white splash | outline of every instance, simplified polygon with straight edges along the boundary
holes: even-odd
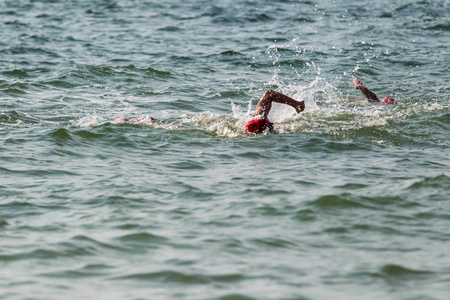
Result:
[[[101,118],[95,113],[91,114],[89,114],[85,116],[80,119],[75,121],[71,121],[71,123],[73,126],[82,127],[94,127],[98,126],[103,123],[102,122]]]

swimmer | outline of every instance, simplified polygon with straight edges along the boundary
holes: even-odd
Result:
[[[254,114],[252,119],[246,125],[246,131],[256,133],[258,134],[263,132],[267,129],[272,132],[273,128],[273,124],[268,119],[268,115],[271,109],[273,102],[289,105],[295,109],[297,113],[302,112],[305,108],[304,100],[298,101],[291,98],[281,93],[277,92],[273,90],[267,90],[261,99],[258,103]],[[116,119],[113,124],[129,123],[133,124],[142,121],[141,117],[134,119],[130,119],[124,116]],[[150,117],[152,121],[155,118]]]
[[[393,98],[389,97],[384,98],[383,100],[379,100],[375,93],[371,92],[364,84],[362,84],[358,78],[354,78],[353,80],[354,86],[355,84],[355,89],[360,90],[368,100],[371,103],[391,104],[395,104],[395,102]]]
[[[246,125],[246,131],[256,133],[258,134],[263,132],[267,129],[272,132],[273,128],[273,124],[268,119],[268,115],[270,111],[272,106],[272,102],[280,103],[288,105],[294,108],[298,114],[299,113],[302,112],[305,108],[304,100],[298,101],[291,98],[281,93],[277,92],[273,90],[267,90],[261,99],[258,103],[254,114],[252,119]]]

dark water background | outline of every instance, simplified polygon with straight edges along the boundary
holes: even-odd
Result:
[[[450,133],[449,76],[450,1],[253,1],[249,0],[187,1],[117,1],[2,0],[0,10],[0,299],[450,299]],[[270,114],[276,133],[256,136],[244,132],[244,125],[262,94],[271,87],[297,99],[306,99],[307,111],[297,116],[291,108],[276,104]],[[351,83],[355,75],[381,97],[392,96],[399,102],[395,106],[368,105]],[[124,115],[144,118],[137,124],[112,124],[114,119]]]

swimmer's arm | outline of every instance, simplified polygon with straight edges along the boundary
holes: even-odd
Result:
[[[258,103],[255,111],[254,116],[261,115],[267,117],[270,111],[272,106],[272,102],[274,102],[288,105],[294,108],[298,114],[299,113],[302,112],[305,108],[304,100],[298,101],[288,96],[276,91],[272,90],[267,90],[261,99]]]
[[[359,90],[362,92],[369,102],[380,102],[376,94],[369,90],[368,89],[364,84],[362,84],[358,78],[354,78],[353,80],[354,86],[355,84],[355,89]]]

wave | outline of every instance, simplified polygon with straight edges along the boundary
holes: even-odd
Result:
[[[6,78],[0,78],[0,92],[10,96],[22,96],[36,91],[63,90],[73,90],[77,88],[83,88],[97,84],[107,85],[116,83],[110,81],[111,78],[120,78],[120,82],[125,82],[130,85],[148,84],[149,80],[167,81],[175,78],[172,72],[149,67],[138,67],[134,65],[90,65],[79,64],[68,70],[57,70],[53,71],[47,68],[27,69],[15,69],[4,71],[1,74]]]
[[[96,256],[100,254],[104,255],[107,252],[121,253],[128,250],[118,245],[99,241],[93,238],[82,235],[78,235],[66,240],[43,246],[39,244],[36,248],[29,251],[25,251],[0,255],[0,261],[34,260],[54,260],[60,258],[71,258],[83,256]],[[20,230],[27,231],[37,231],[39,232],[44,230],[47,232],[61,229],[59,228],[35,227],[24,226],[19,228]],[[83,271],[81,271],[80,276],[93,275],[91,271],[97,271],[106,267],[96,265],[95,267],[91,266],[83,268]],[[59,273],[44,273],[43,276],[57,276]],[[64,273],[68,272],[73,274],[77,272],[68,271],[64,271]]]
[[[169,240],[168,238],[145,232],[137,232],[139,233],[134,233],[125,235],[118,238],[118,240],[122,245],[127,246],[133,247],[138,246],[144,246],[144,244],[146,248],[157,248],[161,246],[162,245],[166,245]]]
[[[426,177],[417,182],[413,183],[406,189],[411,190],[417,190],[425,188],[444,188],[450,186],[450,177],[444,174],[443,174],[433,177]]]
[[[0,113],[0,123],[1,125],[12,124],[18,125],[25,124],[22,120],[23,119],[25,119],[25,115],[18,113],[20,112],[14,111],[10,111],[8,112],[4,112]],[[36,120],[34,119],[31,120],[36,123]]]
[[[425,198],[429,201],[447,201],[450,196],[450,192],[448,188],[450,185],[450,177],[444,173],[440,175],[431,177],[424,177],[420,179],[408,186],[404,189],[404,193],[414,195],[411,199],[421,199]],[[435,212],[428,212],[433,216],[439,217],[440,213],[439,210]],[[427,213],[419,215],[424,217],[429,216]],[[445,165],[439,165],[438,168],[445,168]]]
[[[237,293],[233,293],[229,294],[215,298],[211,298],[214,300],[254,300],[259,299],[261,298],[256,298]],[[295,299],[302,300],[307,300],[307,298],[297,298]]]
[[[321,196],[317,199],[310,202],[309,205],[315,207],[322,209],[331,209],[342,208],[346,209],[355,208],[362,208],[371,209],[375,207],[367,202],[368,201],[363,199],[350,193],[344,193],[339,195],[327,195]]]
[[[222,283],[227,283],[238,282],[244,279],[243,275],[237,274],[216,275],[190,274],[178,271],[168,270],[153,272],[141,273],[126,275],[113,278],[113,279],[118,280],[134,280],[155,281],[165,283],[174,283],[197,284],[205,284],[213,282]]]
[[[0,83],[0,92],[5,94],[9,96],[22,96],[28,94],[30,89],[32,87],[29,83],[23,82],[14,82],[12,83]]]
[[[419,281],[430,279],[430,280],[434,278],[436,274],[433,272],[426,270],[419,270],[410,268],[397,264],[386,264],[381,267],[378,271],[374,272],[367,272],[357,273],[350,276],[368,276],[372,277],[385,279],[390,281],[392,280],[396,281],[399,280],[403,281],[404,280],[408,281],[421,280]]]
[[[1,74],[8,77],[21,78],[25,78],[30,77],[30,76],[26,70],[19,69],[15,69],[13,70],[7,71],[3,71]]]
[[[149,77],[153,79],[160,78],[168,78],[172,77],[172,73],[170,71],[166,71],[160,70],[150,67],[139,68],[132,64],[131,65],[121,66],[107,66],[85,65],[81,65],[76,69],[74,71],[78,70],[82,72],[86,72],[92,74],[100,76],[114,76],[119,75],[123,73],[130,75],[136,74],[143,75]]]
[[[450,31],[450,22],[448,21],[444,22],[442,22],[437,24],[425,26],[424,27],[423,29],[425,30],[436,31],[440,32],[443,31]]]
[[[65,244],[67,245],[60,245],[61,248],[57,250],[53,249],[45,248],[40,248],[27,252],[20,253],[0,256],[0,260],[6,261],[27,260],[35,259],[42,260],[52,260],[60,258],[83,256],[94,255],[94,252],[91,251],[82,247],[79,247],[75,245],[71,245]]]
[[[404,267],[400,265],[393,264],[389,264],[382,267],[381,272],[384,275],[391,277],[398,277],[396,278],[403,277],[421,277],[431,275],[433,274],[433,272],[422,270],[416,270]]]
[[[81,279],[85,279],[91,277],[107,277],[113,267],[108,265],[100,264],[96,264],[94,265],[88,265],[80,269],[71,270],[67,270],[51,272],[45,272],[39,275],[41,276],[51,278],[60,278]]]

